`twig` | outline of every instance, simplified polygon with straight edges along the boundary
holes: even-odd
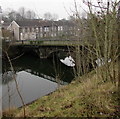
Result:
[[[23,105],[24,116],[24,118],[26,114],[25,111],[25,104],[22,96],[19,90],[18,84],[16,78],[16,77],[13,73],[13,78],[15,82],[17,91]],[[9,63],[11,67],[11,70],[14,74],[14,71],[12,63],[9,57],[7,52],[5,52],[6,55],[8,59]]]

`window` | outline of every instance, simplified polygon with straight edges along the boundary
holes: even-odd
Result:
[[[58,26],[58,31],[62,31],[63,30],[63,26]]]
[[[44,27],[44,31],[46,31],[46,27]]]
[[[52,32],[51,35],[52,38],[54,36]]]
[[[36,32],[36,27],[34,27],[34,32]]]
[[[30,29],[30,32],[32,32],[32,28],[28,28]]]
[[[40,33],[40,37],[43,37],[43,35],[44,34]]]
[[[54,36],[56,36],[56,33],[54,33]]]
[[[34,32],[34,28],[32,28],[32,32]]]
[[[36,35],[36,39],[38,39],[39,38],[39,34],[37,33]]]
[[[39,32],[39,28],[37,26],[36,31],[37,32]]]
[[[27,28],[25,28],[25,32],[27,32]]]
[[[19,32],[21,33],[22,32],[22,28],[21,27]]]
[[[22,28],[22,32],[25,33],[25,28]]]
[[[49,32],[49,27],[45,27],[44,30],[45,32]]]
[[[56,25],[54,28],[55,32],[57,29]]]
[[[63,30],[63,26],[61,26],[61,32]]]
[[[40,37],[43,37],[43,35],[44,34],[40,33]]]
[[[30,28],[27,28],[27,31],[30,32]]]
[[[61,30],[61,26],[58,26],[58,31],[60,31]]]
[[[54,26],[52,26],[52,31],[54,31]]]
[[[42,32],[42,27],[40,27],[40,32]]]

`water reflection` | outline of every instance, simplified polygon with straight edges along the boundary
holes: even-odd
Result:
[[[55,91],[57,88],[57,83],[53,82],[50,81],[40,77],[36,76],[24,71],[19,71],[21,72],[17,72],[16,78],[20,92],[23,98],[25,104],[27,104],[41,97],[50,93],[51,92]],[[22,105],[21,101],[16,89],[16,85],[14,81],[9,81],[9,83],[6,83],[8,84],[2,86],[2,95],[3,93],[2,98],[3,102],[2,103],[3,109],[9,108],[8,107],[10,104],[10,107],[21,107]],[[8,88],[9,86],[9,90]]]
[[[14,71],[14,73],[11,71],[6,71],[8,72],[4,72],[2,75],[2,84],[4,85],[11,81],[13,81],[13,75],[16,75]]]
[[[25,71],[38,76],[41,77],[45,78],[49,80],[50,80],[50,76],[51,78],[55,78],[56,77],[56,73],[59,73],[60,77],[61,75],[61,79],[64,83],[68,82],[66,83],[70,83],[73,79],[74,78],[73,71],[72,67],[68,67],[63,64],[59,61],[56,61],[55,64],[56,65],[54,65],[52,60],[44,59],[40,59],[27,55],[26,55],[22,57],[17,60],[16,60],[12,62],[13,64],[14,70],[17,72],[21,71]],[[10,67],[4,62],[3,63],[3,72],[10,71]],[[47,77],[48,75],[48,79]]]
[[[59,75],[61,80],[60,79],[60,84],[65,84],[69,83],[73,79],[72,68],[65,66],[56,60],[53,64],[53,62],[52,60],[44,59],[40,59],[30,56],[25,55],[18,59],[12,62],[15,72],[11,72],[10,69],[9,63],[5,62],[3,62],[3,72],[2,77],[3,75],[2,82],[2,91],[3,109],[5,109],[9,107],[18,107],[22,106],[22,104],[16,89],[15,81],[13,79],[13,75],[15,75],[18,83],[19,89],[24,100],[25,104],[27,104],[37,99],[54,91],[58,88],[57,80],[55,79],[56,75],[60,74]],[[1,83],[0,85],[1,87]]]

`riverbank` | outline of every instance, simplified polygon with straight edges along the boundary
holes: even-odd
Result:
[[[62,87],[56,91],[49,95],[41,98],[31,104],[27,106],[26,107],[26,116],[29,117],[112,117],[112,116],[116,117],[119,115],[118,108],[118,102],[119,98],[117,93],[118,93],[117,87],[110,81],[103,82],[103,80],[99,77],[100,76],[94,72],[96,71],[93,71],[81,77],[76,80],[72,81],[70,84],[63,87]],[[23,117],[23,109],[21,108],[22,109],[12,110],[11,113],[3,112],[4,116]]]

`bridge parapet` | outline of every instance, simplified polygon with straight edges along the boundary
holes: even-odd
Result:
[[[55,39],[57,40],[25,40],[13,42],[12,41],[11,45],[22,45],[37,46],[49,46],[47,45],[52,46],[67,46],[65,45],[69,46],[84,45],[89,45],[95,43],[91,41],[92,42],[88,41],[76,40],[61,40]]]
[[[58,53],[60,51],[66,52],[67,55],[69,52],[69,55],[71,51],[73,55],[74,54],[75,54],[76,51],[75,51],[78,46],[81,47],[86,47],[86,48],[91,45],[92,46],[94,42],[91,42],[91,44],[87,42],[80,40],[59,40],[57,39],[51,40],[45,39],[47,40],[25,40],[13,42],[11,42],[11,46],[14,47],[18,47],[23,50],[23,52],[27,51],[28,52],[34,51],[34,53],[35,53],[41,58],[46,58],[50,56],[50,54],[54,53]]]

